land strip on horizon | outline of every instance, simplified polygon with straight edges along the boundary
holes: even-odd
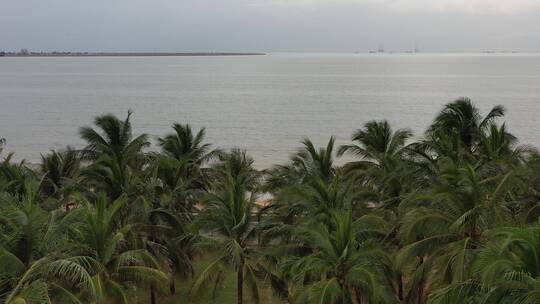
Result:
[[[0,52],[0,56],[7,57],[83,57],[116,56],[242,56],[265,55],[267,53],[241,52],[26,52]]]

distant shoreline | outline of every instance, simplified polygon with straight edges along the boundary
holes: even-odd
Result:
[[[232,53],[228,52],[189,52],[185,53],[163,52],[32,52],[26,53],[4,52],[0,52],[0,57],[103,57],[120,56],[124,57],[128,56],[139,57],[153,57],[176,56],[255,56],[266,55],[266,53],[244,53],[236,52]]]

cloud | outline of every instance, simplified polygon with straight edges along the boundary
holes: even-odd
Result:
[[[441,12],[448,11],[453,11],[480,14],[514,14],[533,9],[540,9],[540,0],[255,0],[250,3],[281,5],[300,6],[333,5],[352,4],[363,5],[370,4],[368,5],[399,11],[412,12],[419,11],[423,12],[428,11],[437,11]]]
[[[540,51],[540,0],[297,0],[102,0],[84,1],[62,0],[25,0],[7,2],[0,11],[0,26],[1,48],[12,50],[23,48],[39,50],[108,51],[273,51],[339,52],[364,51],[375,49],[382,43],[387,50],[411,50],[417,42],[422,51],[458,51],[503,50]]]
[[[413,9],[432,9],[442,11],[452,10],[457,11],[464,11],[470,13],[499,13],[512,14],[540,7],[540,1],[536,0],[386,0],[386,5],[394,6],[406,9],[409,7]]]

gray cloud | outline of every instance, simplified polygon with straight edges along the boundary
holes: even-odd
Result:
[[[534,0],[377,0],[131,0],[95,0],[91,1],[63,0],[8,0],[3,3],[0,13],[0,49],[16,50],[23,47],[34,50],[115,51],[291,51],[336,52],[368,51],[383,43],[387,50],[411,50],[416,42],[424,51],[464,51],[503,50],[540,51],[540,1]]]

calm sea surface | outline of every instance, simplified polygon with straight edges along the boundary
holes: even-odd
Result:
[[[409,127],[419,136],[443,104],[461,96],[471,97],[484,112],[497,103],[508,108],[506,120],[510,129],[522,142],[540,146],[540,55],[530,54],[368,54],[350,55],[272,54],[264,56],[214,57],[85,57],[63,58],[0,58],[0,136],[7,139],[7,151],[16,151],[16,158],[37,161],[42,153],[69,145],[82,145],[77,133],[80,126],[90,125],[96,115],[109,112],[124,116],[130,108],[134,111],[133,122],[136,133],[147,132],[153,139],[170,131],[172,122],[191,123],[195,128],[206,126],[208,140],[221,148],[238,147],[247,149],[260,168],[282,162],[299,146],[299,142],[305,135],[318,144],[324,144],[331,135],[336,135],[339,144],[347,142],[352,131],[371,119],[387,119],[396,127]]]

